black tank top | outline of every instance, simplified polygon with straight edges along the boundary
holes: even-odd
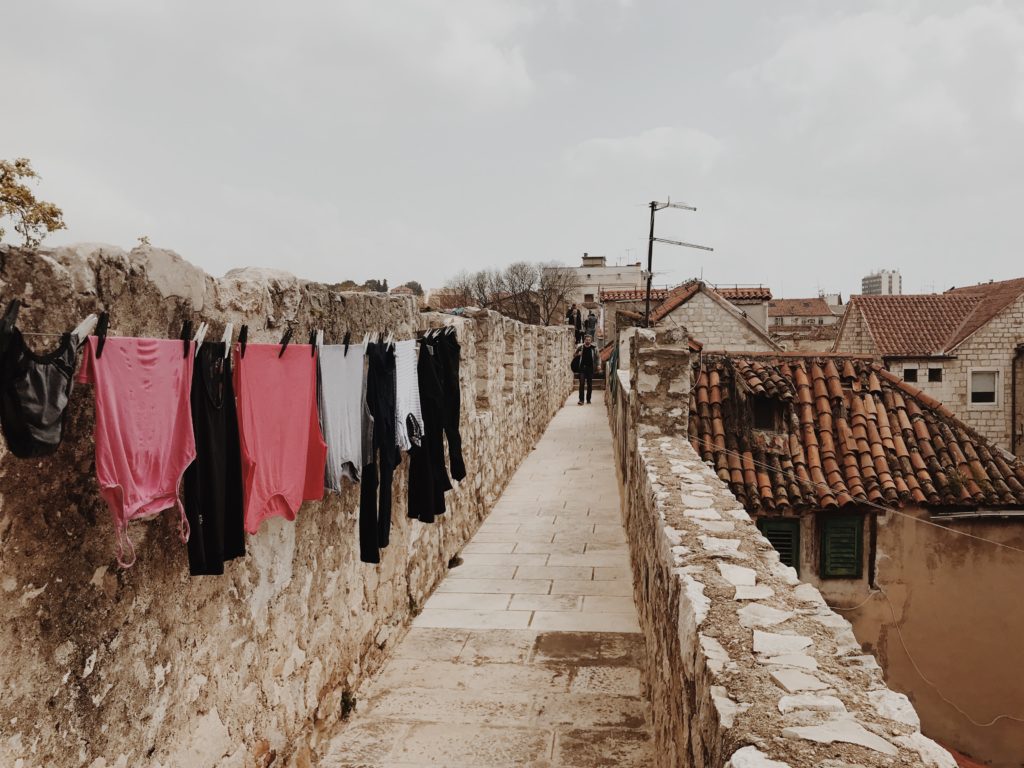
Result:
[[[77,360],[77,344],[70,333],[64,333],[56,349],[46,354],[36,354],[28,348],[21,333],[15,326],[19,304],[14,300],[0,323],[0,424],[11,453],[20,458],[35,458],[54,454],[62,439],[64,423]]]
[[[194,366],[191,391],[191,411],[197,457],[184,474],[184,505],[191,532],[188,544],[190,571],[191,575],[215,575],[223,573],[225,561],[245,555],[240,448],[230,358],[224,355],[225,344],[221,343],[202,343]]]

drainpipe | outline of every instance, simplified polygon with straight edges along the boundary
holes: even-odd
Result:
[[[1024,344],[1017,344],[1013,358],[1011,368],[1011,452],[1016,456],[1018,439],[1017,432],[1017,389],[1018,363],[1024,353]]]

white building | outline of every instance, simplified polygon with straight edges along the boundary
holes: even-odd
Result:
[[[862,278],[862,295],[902,295],[902,286],[901,275],[898,270],[880,270]]]
[[[580,282],[580,288],[573,300],[577,303],[588,304],[599,302],[601,290],[632,290],[645,288],[646,284],[640,262],[624,265],[608,265],[606,256],[593,256],[584,252],[581,265],[575,268]]]

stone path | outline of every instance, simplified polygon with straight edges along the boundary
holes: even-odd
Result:
[[[499,766],[646,766],[651,764],[648,704],[642,696],[639,663],[643,649],[635,610],[609,429],[600,391],[594,393],[594,404],[579,407],[574,395],[554,419],[462,556],[465,564],[453,569],[431,597],[379,677],[360,692],[357,712],[319,749],[321,768],[396,768],[400,766],[492,767]]]

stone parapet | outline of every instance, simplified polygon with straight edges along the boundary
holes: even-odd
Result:
[[[567,328],[529,327],[489,311],[462,317],[419,313],[412,297],[342,292],[277,271],[245,268],[215,279],[169,251],[144,246],[128,252],[110,246],[89,245],[30,252],[0,246],[0,279],[4,300],[24,300],[19,325],[26,331],[66,332],[90,311],[108,310],[111,334],[177,338],[184,320],[210,322],[209,339],[220,339],[225,323],[248,324],[250,342],[277,342],[290,324],[296,344],[304,341],[311,327],[324,328],[329,342],[339,342],[347,330],[358,341],[368,332],[391,331],[401,339],[432,326],[453,324],[461,344],[462,432],[468,477],[446,497],[449,512],[433,526],[408,520],[406,460],[395,475],[392,539],[378,567],[358,562],[358,485],[303,506],[294,523],[272,519],[247,541],[247,557],[227,563],[225,576],[189,578],[186,552],[170,513],[129,528],[139,556],[136,566],[121,571],[114,561],[113,526],[94,479],[92,392],[83,385],[72,392],[63,446],[50,458],[22,462],[0,449],[0,647],[0,766],[42,766],[264,766],[303,763],[313,724],[324,725],[345,715],[361,682],[376,671],[446,571],[448,560],[467,542],[571,389],[572,338]],[[28,337],[37,350],[57,341]]]
[[[640,330],[632,341],[631,376],[608,401],[624,498],[624,521],[631,552],[636,602],[647,648],[645,678],[651,698],[658,765],[668,768],[876,768],[900,766],[956,767],[950,754],[920,733],[918,717],[907,697],[887,689],[875,658],[862,652],[847,621],[827,606],[816,588],[800,582],[792,568],[786,567],[725,484],[701,461],[686,437],[689,358],[684,341]]]

